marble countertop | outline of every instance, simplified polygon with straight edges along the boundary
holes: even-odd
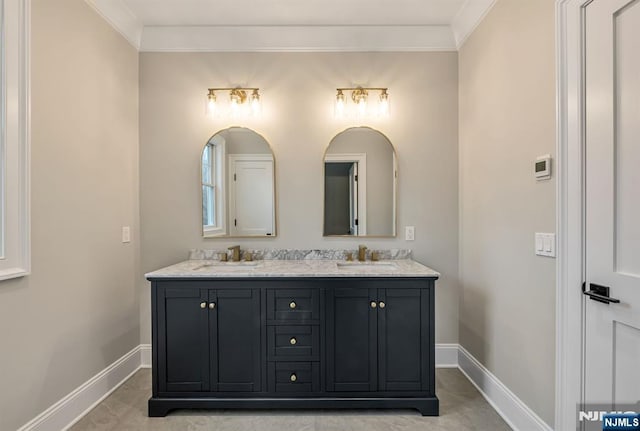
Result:
[[[401,259],[397,260],[384,260],[373,262],[348,262],[344,260],[258,260],[251,262],[222,262],[214,260],[188,260],[145,274],[147,279],[176,278],[198,278],[237,277],[242,278],[265,277],[424,277],[437,278],[441,275],[434,270],[410,259]]]

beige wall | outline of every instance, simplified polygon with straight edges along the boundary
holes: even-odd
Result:
[[[0,430],[14,431],[139,344],[139,297],[134,284],[138,261],[137,152],[138,128],[138,53],[82,0],[32,0],[32,140],[31,163],[32,198],[32,276],[0,283]],[[123,225],[132,226],[134,241],[129,245],[120,243],[120,230]]]
[[[532,166],[537,155],[555,152],[554,1],[499,0],[485,19],[465,43],[459,54],[460,109],[460,271],[462,282],[460,305],[460,343],[544,420],[552,425],[554,412],[555,259],[534,256],[534,233],[555,231],[555,181],[535,182]]]
[[[437,342],[458,342],[457,286],[458,264],[458,175],[457,120],[458,110],[457,53],[188,53],[142,53],[140,60],[140,160],[142,239],[142,271],[146,272],[185,259],[190,248],[218,248],[240,243],[244,247],[305,248],[331,248],[354,247],[361,243],[380,248],[412,248],[417,260],[435,268],[444,274],[437,288]],[[392,114],[390,119],[366,122],[389,137],[397,151],[399,167],[398,224],[402,235],[395,239],[351,239],[323,238],[323,154],[333,136],[355,123],[333,119],[333,103],[336,87],[352,85],[389,86]],[[201,239],[201,203],[198,173],[202,147],[213,133],[231,125],[252,127],[268,140],[275,154],[278,225],[278,237],[271,239]],[[261,87],[264,113],[262,119],[230,122],[209,119],[203,114],[207,87],[246,85]],[[149,284],[141,277],[139,286],[143,297],[141,319],[143,343],[150,340]],[[406,242],[403,235],[405,224],[416,226],[416,242]]]

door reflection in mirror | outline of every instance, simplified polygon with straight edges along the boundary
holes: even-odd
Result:
[[[202,153],[202,183],[203,237],[232,236],[276,236],[275,219],[274,157],[269,145],[263,137],[250,129],[238,127],[234,127],[217,132],[206,144]]]
[[[325,153],[324,162],[324,222],[323,231],[325,236],[396,236],[396,182],[397,172],[395,151],[391,143],[382,133],[367,127],[356,127],[348,129],[334,137]]]

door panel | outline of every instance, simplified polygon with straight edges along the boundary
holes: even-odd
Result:
[[[252,392],[261,390],[261,360],[260,293],[259,289],[220,289],[209,291],[209,301],[216,304],[215,308],[210,310],[211,356],[211,378],[213,391],[228,392]]]
[[[614,151],[616,168],[614,177],[615,185],[615,239],[616,247],[614,256],[616,260],[615,264],[617,272],[640,278],[640,210],[638,188],[640,184],[640,147],[638,138],[640,134],[640,103],[638,103],[640,92],[640,62],[638,58],[640,51],[640,1],[630,2],[624,9],[617,12],[614,19],[615,43],[615,82],[616,86]]]
[[[629,326],[619,322],[614,322],[613,340],[614,352],[614,374],[613,378],[614,392],[613,404],[627,402],[631,400],[640,401],[639,390],[640,381],[636,378],[628,378],[631,376],[637,376],[638,362],[640,359],[640,328]]]
[[[167,288],[159,291],[158,302],[158,342],[159,346],[158,353],[166,352],[166,356],[158,358],[159,391],[164,392],[186,392],[207,391],[209,387],[208,346],[207,309],[200,306],[207,301],[206,290],[194,288],[179,288],[171,289]]]
[[[640,369],[636,366],[640,349],[640,242],[640,200],[638,196],[640,156],[640,107],[638,95],[640,91],[640,0],[595,0],[587,6],[585,15],[586,77],[586,180],[586,206],[585,210],[586,236],[586,272],[587,288],[593,283],[610,287],[610,296],[621,299],[619,304],[608,304],[586,299],[585,310],[585,401],[609,404],[613,409],[640,400]]]
[[[274,208],[273,161],[234,160],[231,172],[234,179],[230,191],[230,204],[231,234],[238,236],[269,236],[274,234]]]
[[[379,391],[420,391],[423,386],[423,363],[423,359],[421,337],[421,315],[429,311],[422,310],[421,289],[379,289],[378,294],[379,303],[378,316],[379,364]],[[429,356],[426,352],[425,358]]]
[[[326,310],[327,352],[326,360],[327,372],[327,391],[345,391],[364,392],[377,390],[377,303],[375,308],[371,308],[371,301],[376,302],[376,289],[342,287],[327,290]]]

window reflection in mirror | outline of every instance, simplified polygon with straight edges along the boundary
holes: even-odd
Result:
[[[354,127],[340,133],[333,138],[325,154],[324,161],[324,236],[365,236],[392,237],[396,235],[396,186],[397,174],[395,150],[386,136],[376,130],[366,127]]]
[[[268,236],[276,236],[275,219],[274,157],[269,145],[263,137],[250,129],[238,127],[234,127],[218,132],[208,141],[203,150],[201,160],[202,212],[203,237],[230,236],[241,237]]]

